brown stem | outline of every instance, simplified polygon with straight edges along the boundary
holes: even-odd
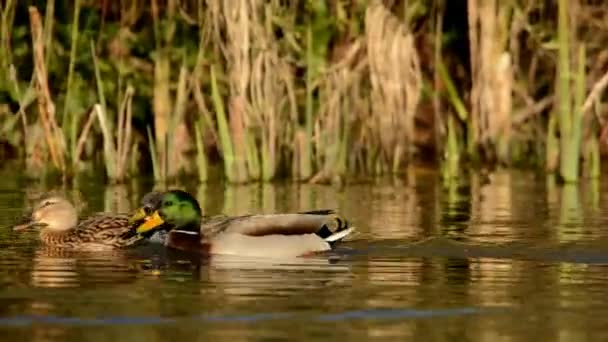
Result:
[[[47,74],[44,55],[44,40],[42,32],[42,26],[39,12],[34,6],[30,6],[29,10],[34,56],[35,77],[40,119],[43,125],[45,136],[54,165],[61,170],[64,171],[63,149],[56,146],[56,141],[58,129],[54,114],[55,112],[55,107],[52,101],[48,84]]]

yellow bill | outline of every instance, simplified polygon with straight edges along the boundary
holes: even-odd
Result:
[[[145,217],[145,222],[136,228],[136,230],[138,234],[142,234],[151,230],[163,224],[164,220],[159,215],[158,211],[155,211],[154,213],[146,218]]]
[[[130,225],[142,220],[143,220],[146,218],[146,214],[144,209],[143,207],[139,207],[135,212],[129,219],[129,223]]]

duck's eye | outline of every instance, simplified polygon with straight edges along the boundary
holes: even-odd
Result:
[[[152,207],[150,206],[144,206],[143,209],[145,214],[147,215],[151,214],[152,210]]]
[[[40,206],[40,208],[42,208],[50,205],[54,203],[54,202],[50,200],[47,200],[43,202]]]
[[[165,201],[163,205],[166,206],[172,206],[173,204],[173,202],[169,200],[167,201]]]

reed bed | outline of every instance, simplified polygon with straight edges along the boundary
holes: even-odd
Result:
[[[608,84],[608,57],[602,47],[608,28],[602,19],[607,9],[593,3],[537,0],[525,3],[468,0],[466,6],[444,1],[285,1],[237,0],[230,2],[207,0],[103,3],[51,1],[29,4],[5,0],[0,11],[0,140],[18,151],[16,159],[25,162],[26,173],[35,179],[56,171],[66,180],[93,171],[100,162],[109,181],[117,183],[148,174],[160,183],[194,175],[201,183],[221,177],[235,183],[270,181],[283,177],[312,182],[344,182],[354,177],[402,173],[405,165],[422,160],[439,162],[447,179],[457,178],[464,165],[536,165],[568,182],[576,182],[583,169],[585,177],[598,178],[607,135],[605,89]]]
[[[367,51],[369,61],[371,88],[371,101],[374,120],[374,131],[377,141],[373,143],[379,147],[379,165],[382,171],[396,172],[401,166],[401,161],[404,156],[409,157],[412,152],[414,132],[414,118],[420,99],[422,85],[420,61],[417,50],[414,45],[413,32],[397,17],[384,6],[381,1],[372,1],[366,11],[365,20]]]

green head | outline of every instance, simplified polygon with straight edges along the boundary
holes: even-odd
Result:
[[[143,223],[136,228],[139,234],[148,234],[158,229],[173,230],[171,229],[194,230],[199,231],[202,213],[199,205],[196,199],[187,192],[180,190],[174,190],[163,193],[159,200],[155,202],[153,207],[147,208],[148,212]],[[139,209],[134,216],[139,215]]]

